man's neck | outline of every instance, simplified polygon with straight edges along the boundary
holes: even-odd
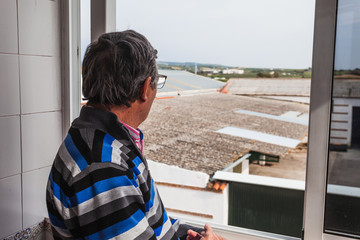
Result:
[[[115,114],[121,122],[125,123],[135,129],[139,128],[138,127],[142,122],[139,116],[136,106],[136,104],[132,104],[130,107],[124,106],[115,106],[113,105],[109,107],[99,104],[89,104],[89,106],[109,111]]]

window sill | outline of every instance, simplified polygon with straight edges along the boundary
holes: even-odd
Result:
[[[250,229],[243,228],[232,226],[227,225],[223,225],[211,223],[211,226],[214,231],[215,232],[219,235],[227,239],[228,240],[266,240],[299,240],[300,238],[291,237],[267,232],[258,231]],[[184,223],[197,227],[201,228],[203,227],[205,223],[203,222],[196,221],[187,219],[181,219]]]

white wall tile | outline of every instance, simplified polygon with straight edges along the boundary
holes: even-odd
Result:
[[[44,167],[51,165],[56,155],[58,149],[62,141],[62,125],[61,112],[51,112],[47,113],[33,114],[25,115],[21,116],[22,134],[22,171],[25,172]]]
[[[1,239],[17,232],[22,229],[22,215],[21,210],[22,212],[21,203],[21,174],[10,177],[1,179],[0,180],[0,239]]]
[[[12,117],[0,117],[0,178],[2,178],[13,175],[21,173],[21,157],[20,134],[20,116],[14,116]]]
[[[60,58],[58,57],[23,56],[20,56],[20,74],[21,96],[21,112],[24,114],[29,113],[61,110],[61,87],[60,64]]]
[[[20,114],[20,105],[19,82],[19,63],[17,55],[0,54],[0,116],[9,115]],[[1,39],[0,45],[2,41]]]
[[[59,56],[60,48],[60,39],[59,2],[61,1],[39,0],[18,0],[19,26],[19,50],[20,54],[44,55],[49,56]]]
[[[1,38],[0,45],[0,52],[3,53],[18,53],[18,49],[17,26],[17,16],[16,1],[12,0],[1,0],[0,3],[0,40]]]
[[[39,169],[25,173],[23,173],[23,177],[22,181],[23,187],[23,224],[24,228],[31,226],[40,222],[46,217],[48,216],[47,212],[46,203],[46,191],[47,181],[50,171],[51,167],[47,167],[45,168]]]

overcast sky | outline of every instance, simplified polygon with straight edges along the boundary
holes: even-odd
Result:
[[[314,15],[315,0],[309,0],[167,0],[117,0],[117,31],[132,29],[145,35],[158,51],[158,61],[169,61],[209,63],[245,67],[292,68],[306,68],[311,67],[313,37]],[[88,41],[84,35],[84,42]]]
[[[159,52],[158,59],[165,61],[183,61],[205,63],[211,63],[247,67],[307,68],[311,66],[315,0],[176,0],[131,0],[117,0],[117,30],[133,29],[144,34]]]
[[[342,70],[360,68],[360,5],[360,1],[344,0],[340,0],[339,3],[337,21],[337,32],[335,52],[335,69],[337,70],[344,69]]]

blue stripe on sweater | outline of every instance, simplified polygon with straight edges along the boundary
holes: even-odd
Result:
[[[71,134],[68,134],[65,139],[64,142],[67,150],[73,159],[81,170],[85,169],[88,165],[86,161],[79,151],[76,147],[70,135]]]
[[[99,194],[110,190],[121,186],[129,186],[134,185],[134,182],[126,176],[117,176],[111,178],[100,181],[95,183],[91,186],[77,193],[76,193],[74,197],[71,197],[71,201],[73,205],[74,206],[78,204],[80,204],[94,197]]]
[[[136,165],[134,166],[137,167],[142,163],[141,159],[137,156],[135,159],[134,158],[132,162]]]
[[[137,184],[133,179],[130,179],[126,176],[119,176],[103,180],[95,183],[91,186],[75,194],[75,196],[70,197],[66,196],[57,184],[53,180],[51,175],[50,177],[51,185],[55,197],[60,200],[65,207],[68,208],[74,207],[94,197],[99,194],[121,186],[129,186]]]
[[[52,215],[49,211],[48,216],[49,214],[49,218],[52,224],[53,225],[60,228],[65,229],[66,229],[66,226],[64,222],[56,217],[57,216]]]
[[[50,182],[50,186],[53,192],[53,195],[67,208],[71,207],[71,205],[70,198],[64,194],[64,193],[57,183],[56,183],[53,181],[52,172],[50,172],[50,178],[49,176]]]
[[[145,203],[146,211],[147,212],[149,211],[154,204],[155,190],[154,182],[152,178],[151,180],[151,184],[150,195],[150,199],[149,201]]]
[[[141,173],[138,167],[139,167],[139,166],[142,162],[140,158],[138,157],[136,157],[133,161],[133,162],[135,165],[135,167],[132,167],[131,170],[133,170],[134,174],[137,176],[139,176]]]
[[[164,225],[168,219],[167,213],[168,212],[164,211],[163,216],[164,217],[163,224],[157,228],[153,230],[155,231],[154,232],[156,236],[157,237],[161,235],[162,229]]]
[[[102,154],[102,162],[111,162],[112,150],[113,150],[112,146],[112,142],[116,139],[111,136],[107,134],[106,134],[103,141]]]
[[[95,239],[93,240],[102,239],[109,239],[117,236],[135,227],[145,216],[143,212],[140,209],[128,218],[109,227],[91,235],[86,237],[86,239]]]
[[[155,188],[153,179],[151,179],[150,192],[150,199],[149,201],[145,203],[146,208],[146,212],[148,212],[153,205],[154,203],[155,192]],[[135,166],[131,168],[135,174],[134,177],[135,178],[141,174],[140,170],[138,169],[139,165],[143,163],[141,159],[138,157],[137,157],[132,161],[135,165]]]

